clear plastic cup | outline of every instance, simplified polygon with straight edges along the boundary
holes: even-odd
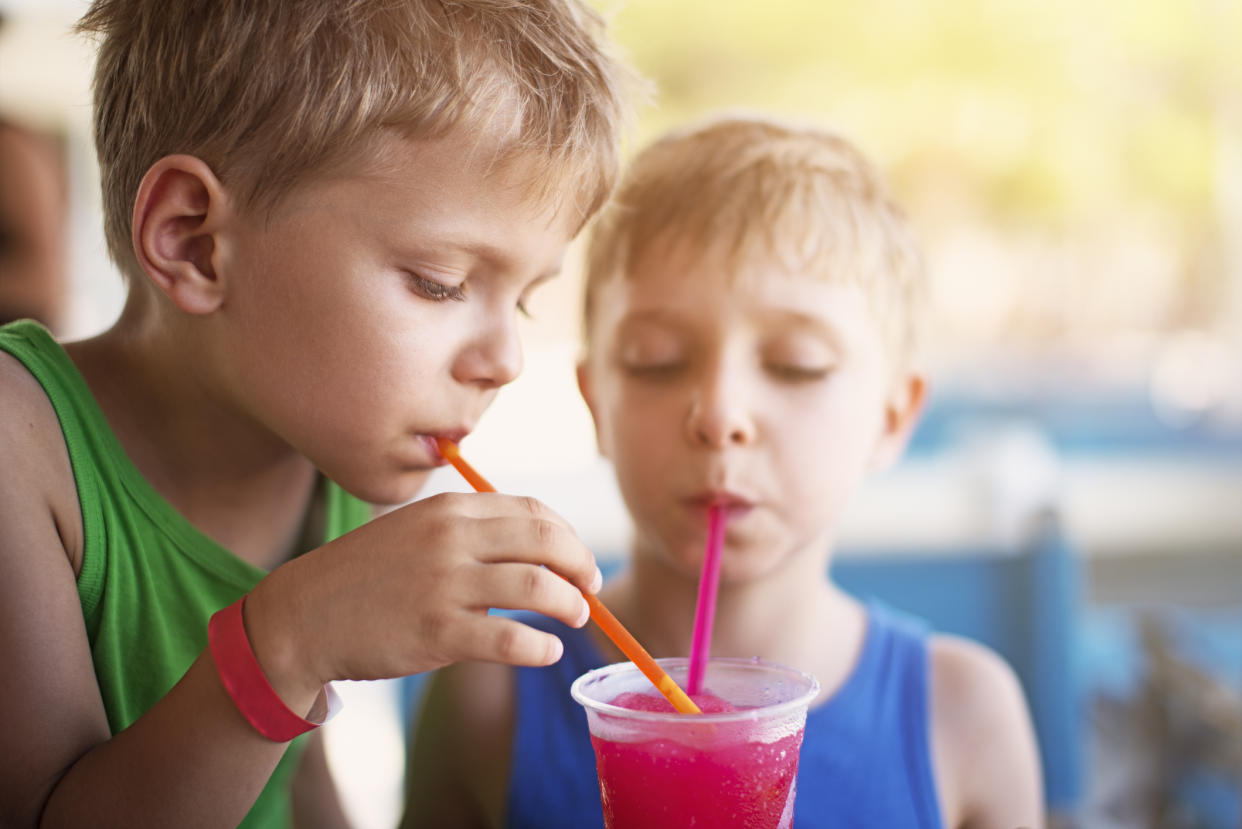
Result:
[[[797,767],[808,705],[820,691],[816,678],[795,669],[754,659],[713,659],[708,662],[702,693],[694,698],[702,707],[720,699],[733,710],[697,715],[630,708],[634,697],[622,698],[628,707],[612,704],[623,693],[662,698],[632,662],[620,663],[593,670],[577,678],[571,688],[572,697],[585,708],[595,754],[605,822],[608,829],[684,829],[689,826],[787,829],[792,823]],[[679,685],[684,685],[688,667],[687,658],[656,660]]]

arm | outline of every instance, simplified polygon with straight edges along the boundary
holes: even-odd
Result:
[[[209,662],[200,657],[169,695],[129,729],[112,738],[98,690],[76,590],[75,563],[80,559],[81,523],[73,476],[55,415],[38,384],[10,356],[0,355],[0,508],[0,685],[6,750],[0,753],[0,824],[13,827],[100,825],[102,816],[116,825],[209,825],[236,825],[253,802],[285,748],[256,736],[228,699]]]
[[[1037,744],[1023,692],[1011,668],[993,652],[968,640],[937,636],[931,643],[932,747],[937,787],[946,825],[974,829],[1041,829],[1045,824],[1041,770]]]
[[[0,824],[14,827],[99,825],[105,820],[116,826],[235,826],[251,807],[286,748],[255,733],[224,691],[209,654],[202,653],[168,694],[121,733],[111,736],[100,698],[76,592],[74,561],[82,530],[72,474],[55,415],[37,383],[12,359],[0,354],[0,599],[0,714],[6,750],[0,753]],[[260,664],[280,697],[292,710],[306,714],[326,680],[399,676],[470,658],[538,665],[560,656],[558,640],[514,621],[486,615],[491,606],[536,610],[575,625],[587,620],[583,598],[552,569],[584,588],[593,587],[594,559],[563,521],[533,500],[503,496],[456,495],[431,498],[385,515],[364,527],[276,569],[253,590],[246,604],[246,629]]]
[[[503,827],[513,732],[513,672],[506,666],[488,663],[464,662],[441,669],[431,678],[421,710],[412,723],[413,735],[406,786],[406,804],[401,829],[419,829],[423,827]]]

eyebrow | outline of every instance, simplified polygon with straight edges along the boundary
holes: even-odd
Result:
[[[624,335],[629,335],[633,332],[641,331],[645,328],[669,331],[683,327],[698,328],[699,326],[679,313],[662,308],[654,308],[625,313],[617,322],[617,333]]]
[[[505,249],[485,241],[436,233],[433,228],[431,233],[437,245],[470,255],[475,258],[506,267],[511,263],[512,259]],[[538,273],[530,283],[532,285],[538,284],[558,276],[564,269],[564,258],[557,260],[552,266]]]
[[[840,327],[831,321],[793,309],[772,309],[762,312],[762,319],[779,323],[783,328],[809,331],[824,336],[834,347],[841,348],[845,346],[847,338]],[[669,325],[688,322],[686,317],[678,312],[663,308],[651,308],[634,311],[625,315],[620,322],[621,329],[651,324],[658,325]]]
[[[470,254],[477,258],[484,259],[494,262],[506,262],[510,259],[505,250],[482,240],[456,238],[447,235],[437,236],[436,243]]]
[[[763,316],[772,318],[785,325],[814,331],[825,335],[837,344],[843,344],[845,338],[840,326],[829,320],[799,311],[782,309],[766,312]]]

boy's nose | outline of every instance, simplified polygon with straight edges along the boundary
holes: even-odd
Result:
[[[716,449],[749,444],[755,438],[755,423],[749,411],[738,396],[729,393],[727,389],[719,386],[704,390],[691,401],[686,422],[688,437],[693,443]]]
[[[460,353],[454,367],[454,376],[461,382],[488,388],[500,387],[516,379],[523,367],[523,356],[521,344],[515,323],[511,321],[494,322]]]

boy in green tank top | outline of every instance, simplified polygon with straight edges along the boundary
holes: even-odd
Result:
[[[402,504],[414,497],[439,458],[435,438],[461,439],[522,364],[515,322],[534,288],[557,272],[567,244],[605,199],[615,177],[626,73],[605,48],[597,18],[576,0],[425,2],[421,0],[214,0],[95,0],[79,28],[99,38],[95,127],[110,251],[129,285],[120,321],[97,338],[60,346],[37,324],[22,321],[0,329],[0,680],[5,751],[0,751],[0,826],[332,826],[345,822],[313,731],[299,757],[288,741],[329,715],[331,680],[397,677],[468,658],[540,666],[560,657],[559,639],[486,611],[491,607],[534,610],[580,626],[588,617],[580,590],[598,590],[600,579],[590,553],[561,518],[534,500],[493,494],[443,495],[406,505],[367,523],[369,504]]]

